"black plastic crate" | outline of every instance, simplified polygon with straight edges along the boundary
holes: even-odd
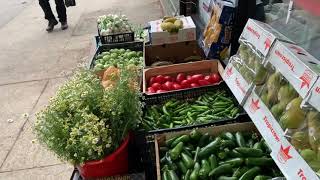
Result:
[[[225,83],[226,82],[222,82],[218,85],[212,86],[207,86],[189,89],[179,91],[175,91],[163,93],[147,95],[145,93],[142,97],[143,105],[143,110],[145,114],[146,110],[149,106],[163,104],[167,101],[171,99],[184,100],[190,100],[196,98],[210,91],[221,90],[225,90],[230,97],[233,97],[234,104],[239,106],[240,110],[239,116],[241,117],[245,116],[248,117],[247,114],[239,104],[233,94]],[[239,118],[238,117],[234,118],[229,118],[227,117],[225,118],[206,123],[202,123],[171,128],[151,130],[147,132],[147,135],[151,135],[156,134],[173,131],[177,131],[191,129],[199,127],[203,127],[210,126],[216,124],[225,124],[230,123],[239,122]]]
[[[118,33],[111,34],[107,35],[101,35],[100,30],[97,24],[98,33],[100,40],[102,44],[111,44],[118,43],[131,42],[135,40],[134,32]]]
[[[125,33],[120,33],[107,35],[105,36],[99,35],[100,39],[102,44],[112,44],[117,43],[130,42],[134,41],[134,32],[129,32]]]
[[[114,44],[104,44],[98,47],[96,51],[95,55],[94,55],[89,67],[91,69],[93,69],[95,64],[96,57],[103,52],[109,51],[109,50],[117,48],[129,49],[133,51],[144,51],[144,42],[140,41],[133,41],[135,42],[130,42]]]

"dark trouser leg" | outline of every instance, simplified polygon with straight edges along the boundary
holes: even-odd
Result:
[[[50,20],[56,19],[55,18],[55,16],[54,16],[50,6],[49,0],[39,0],[39,3],[45,15],[45,19]]]
[[[66,8],[64,2],[64,0],[55,0],[57,13],[58,13],[59,21],[62,22],[66,22],[67,18],[66,12]]]

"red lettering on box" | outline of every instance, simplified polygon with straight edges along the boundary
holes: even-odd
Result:
[[[264,43],[265,47],[265,50],[270,48],[271,46],[271,41],[268,37]]]
[[[312,77],[313,79],[312,72],[310,70],[306,69],[302,75],[302,76],[298,78],[302,81],[301,84],[300,89],[302,89],[305,85],[308,89],[310,88],[310,84]]]
[[[288,160],[292,158],[292,157],[293,156],[289,155],[290,147],[292,146],[289,146],[285,148],[281,145],[280,149],[278,153],[278,158],[279,162],[282,162],[280,163],[285,164]]]
[[[318,85],[315,89],[315,92],[319,94],[320,92],[320,87]]]
[[[232,66],[226,69],[226,73],[227,77],[229,77],[233,74],[232,70],[233,70]]]
[[[280,139],[278,135],[274,129],[272,125],[269,121],[269,119],[265,116],[264,116],[263,120],[265,123],[267,127],[270,131],[272,135],[277,142],[280,142]]]
[[[259,108],[260,110],[259,103],[259,99],[255,100],[252,98],[251,100],[250,109],[249,107],[250,112],[254,114]]]
[[[255,30],[251,27],[249,26],[247,26],[247,30],[257,37],[259,40],[260,38],[260,34]]]
[[[235,79],[236,86],[240,89],[241,93],[245,95],[246,93],[245,89],[241,86],[241,83],[240,83],[238,78]]]
[[[305,180],[308,178],[306,178],[302,169],[299,169],[297,175],[298,173],[298,176],[302,179],[300,180]]]
[[[294,67],[295,69],[294,65],[289,58],[285,57],[280,51],[276,50],[275,49],[275,53],[279,58],[280,56],[280,58],[283,62],[289,66],[289,70],[290,68],[294,73]]]

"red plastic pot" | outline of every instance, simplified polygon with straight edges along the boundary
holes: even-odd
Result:
[[[112,154],[110,154],[103,159],[99,160],[89,161],[86,162],[82,165],[77,166],[78,169],[80,173],[83,178],[92,178],[105,177],[119,175],[128,173],[128,148],[130,137],[130,135],[128,135],[120,146],[120,147],[115,150]]]

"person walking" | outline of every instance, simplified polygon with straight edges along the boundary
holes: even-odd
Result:
[[[54,27],[54,26],[58,24],[58,22],[55,17],[53,13],[50,5],[49,0],[39,0],[39,3],[45,15],[45,19],[49,20],[48,21],[48,25],[46,29],[46,31],[50,32],[53,31]],[[61,29],[64,30],[68,28],[67,19],[66,9],[65,5],[64,0],[55,0],[57,15],[58,13],[58,17],[61,24]]]

